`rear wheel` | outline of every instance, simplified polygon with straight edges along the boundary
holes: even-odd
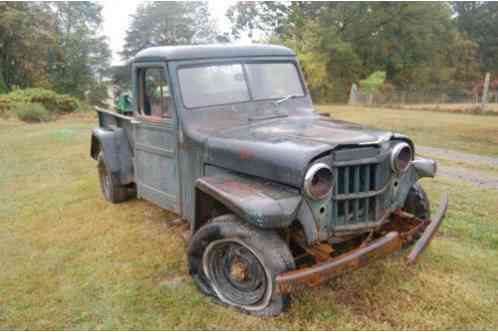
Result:
[[[214,219],[196,232],[190,241],[188,253],[189,271],[197,285],[203,292],[212,296],[222,303],[238,308],[244,312],[259,315],[270,316],[277,315],[285,309],[290,299],[278,291],[275,278],[279,273],[294,269],[294,262],[291,254],[287,246],[275,232],[263,230],[244,223],[237,217],[233,215],[225,215]]]
[[[98,164],[97,165],[101,188],[103,194],[105,199],[115,204],[126,201],[129,197],[129,189],[116,183],[113,179],[110,173],[106,167],[104,161],[103,153],[99,152],[97,159]]]

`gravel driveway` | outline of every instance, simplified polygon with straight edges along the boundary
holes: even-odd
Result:
[[[487,189],[493,189],[498,191],[498,173],[495,175],[489,173],[456,166],[449,166],[438,164],[438,175],[454,179],[466,181],[480,188]],[[434,157],[457,162],[463,162],[476,163],[493,167],[498,167],[498,158],[494,158],[466,153],[458,151],[422,146],[417,146],[416,149],[418,154],[426,156]]]

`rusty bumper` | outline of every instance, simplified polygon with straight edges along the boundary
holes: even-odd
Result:
[[[446,213],[448,205],[448,197],[445,193],[441,200],[439,210],[430,221],[424,222],[414,226],[406,232],[390,231],[382,237],[373,241],[366,245],[314,266],[279,274],[276,279],[279,290],[283,293],[288,293],[302,286],[316,286],[340,274],[365,266],[373,259],[384,257],[392,253],[401,249],[402,245],[411,241],[414,235],[422,234],[407,257],[408,264],[414,264],[421,253],[425,250],[437,231]]]

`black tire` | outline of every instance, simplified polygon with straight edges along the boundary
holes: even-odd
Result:
[[[218,301],[224,304],[235,307],[246,313],[262,316],[274,316],[279,314],[287,308],[290,298],[278,291],[275,279],[278,274],[295,268],[293,257],[284,241],[273,231],[260,229],[243,222],[236,216],[231,214],[216,217],[197,231],[190,240],[188,251],[188,259],[189,271],[199,289],[204,293],[213,297]]]
[[[430,219],[430,202],[428,197],[425,191],[419,183],[415,183],[410,189],[405,202],[404,206],[404,210],[414,215],[418,218],[424,220]]]
[[[105,165],[102,150],[98,155],[97,160],[97,164],[98,172],[102,193],[106,200],[115,204],[120,203],[126,201],[130,197],[128,188],[124,186],[117,184],[111,175],[108,171]]]
[[[422,220],[426,220],[430,219],[430,204],[429,199],[425,191],[419,183],[415,183],[410,189],[403,209],[407,212],[412,214],[416,217]],[[420,238],[421,234],[420,233],[414,235],[411,239],[404,243],[403,247],[406,248],[410,246],[416,242]]]

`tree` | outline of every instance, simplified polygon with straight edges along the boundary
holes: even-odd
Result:
[[[235,35],[245,32],[251,35],[256,31],[263,29],[270,38],[293,48],[301,59],[302,64],[313,94],[322,98],[342,101],[346,100],[351,83],[367,77],[375,71],[385,72],[387,81],[402,89],[421,89],[450,84],[456,72],[463,76],[462,67],[454,56],[456,47],[465,46],[465,60],[471,62],[473,47],[463,35],[459,34],[452,19],[452,8],[446,3],[393,3],[363,2],[350,3],[338,2],[305,2],[238,2],[227,11],[227,15],[232,22]]]
[[[51,84],[48,79],[47,66],[47,62],[49,51],[55,44],[55,39],[53,34],[54,20],[49,7],[46,3],[32,2],[0,2],[0,74],[7,89],[10,90],[14,87],[23,87],[35,86],[50,87]]]
[[[53,50],[50,60],[50,77],[57,92],[70,94],[82,98],[90,91],[101,83],[102,79],[107,75],[110,65],[111,53],[106,38],[98,34],[102,22],[101,11],[103,6],[92,2],[57,2],[53,4],[55,10],[56,24],[56,38],[57,48]]]
[[[498,23],[498,3],[494,2],[476,1],[468,2],[452,2],[453,9],[456,15],[456,22],[458,29],[478,45],[478,53],[480,69],[484,72],[488,72],[498,73]]]
[[[121,55],[123,59],[127,59],[143,49],[152,46],[192,44],[201,44],[215,41],[217,36],[214,24],[210,17],[207,2],[175,2],[150,2],[138,5],[136,14],[131,16],[131,23],[126,33],[125,45]]]

